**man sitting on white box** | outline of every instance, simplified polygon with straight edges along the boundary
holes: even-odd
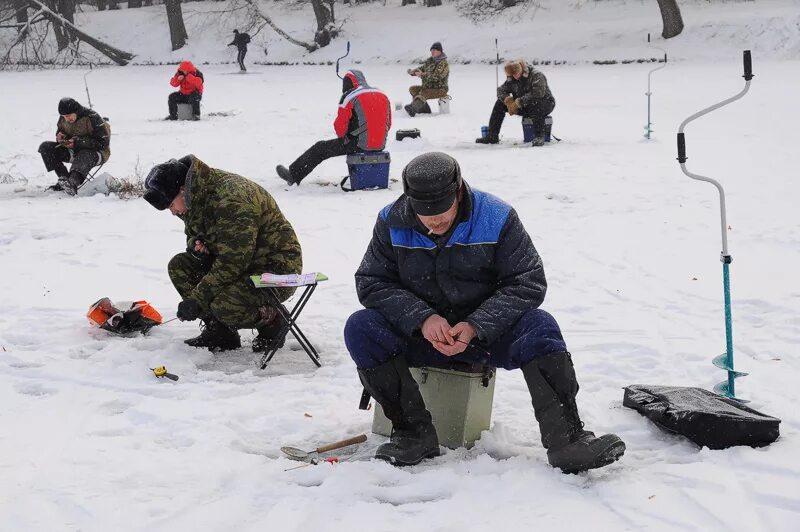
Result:
[[[380,404],[393,426],[391,441],[379,447],[375,456],[397,465],[413,465],[440,454],[437,434],[409,366],[443,366],[454,360],[523,371],[550,464],[568,474],[609,465],[624,453],[625,445],[614,433],[598,437],[583,428],[575,402],[578,386],[571,359],[558,325],[553,316],[538,308],[545,298],[546,282],[541,260],[514,209],[499,198],[472,188],[463,180],[458,163],[449,155],[433,152],[415,157],[403,171],[404,195],[380,212],[369,247],[355,276],[358,296],[365,308],[351,315],[344,328],[345,341],[365,390]]]
[[[349,70],[343,78],[342,93],[334,126],[337,138],[318,142],[313,145],[287,168],[281,164],[276,167],[277,175],[290,185],[298,184],[321,163],[328,158],[352,154],[358,152],[379,152],[385,148],[387,135],[391,125],[391,107],[388,97],[379,89],[369,86],[362,72],[358,70]]]

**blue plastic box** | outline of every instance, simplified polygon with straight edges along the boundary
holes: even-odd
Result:
[[[360,190],[374,188],[384,189],[388,187],[390,163],[390,153],[382,151],[380,152],[367,152],[351,154],[347,156],[347,162],[352,190]]]
[[[531,143],[535,134],[535,129],[533,125],[533,120],[529,118],[523,118],[522,122],[523,132],[523,141],[526,143]],[[552,116],[547,116],[545,119],[545,142],[551,142],[551,133],[553,121]]]

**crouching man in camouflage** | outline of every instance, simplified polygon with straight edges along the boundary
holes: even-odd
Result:
[[[255,289],[248,276],[265,272],[281,274],[300,273],[302,268],[301,248],[295,232],[280,210],[274,198],[258,184],[230,172],[211,168],[191,154],[155,166],[146,177],[144,198],[159,211],[167,209],[184,222],[188,250],[173,257],[168,266],[170,279],[183,299],[178,307],[177,316],[183,321],[202,320],[200,336],[184,341],[190,346],[207,348],[213,352],[241,348],[238,329],[258,329],[258,335],[253,342],[253,351],[259,352],[284,343],[284,338],[279,336],[281,321],[275,308],[270,306],[264,290]],[[279,297],[283,302],[292,295],[294,288],[279,289]]]
[[[407,71],[409,75],[421,78],[421,85],[415,85],[408,88],[413,99],[411,103],[404,107],[407,113],[412,117],[418,114],[431,113],[431,109],[426,100],[444,98],[448,96],[449,63],[440,42],[434,42],[430,49],[431,56],[419,67]]]

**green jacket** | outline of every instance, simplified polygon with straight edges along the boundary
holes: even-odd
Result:
[[[425,75],[421,78],[422,82],[422,89],[439,89],[447,91],[448,89],[449,67],[446,55],[442,55],[438,58],[429,57],[423,64],[418,67]]]
[[[533,104],[537,100],[543,100],[552,101],[555,105],[555,100],[549,87],[545,75],[534,68],[532,64],[527,64],[523,62],[523,75],[518,81],[512,77],[508,77],[505,83],[498,87],[497,94],[499,100],[503,101],[506,97],[510,95],[519,100],[524,107]]]
[[[63,117],[59,117],[57,124],[57,132],[63,133],[67,139],[75,139],[75,150],[92,150],[100,152],[103,164],[110,158],[110,125],[96,112],[90,109],[82,108],[77,114],[79,118],[72,124],[66,121]]]
[[[188,249],[193,251],[196,238],[200,238],[205,244],[213,258],[212,267],[193,290],[191,297],[207,307],[222,288],[236,282],[249,282],[248,275],[269,272],[281,274],[302,273],[302,256],[300,244],[292,227],[282,213],[273,197],[261,186],[243,177],[218,169],[212,169],[194,156],[188,155],[180,161],[190,166],[185,184],[187,212],[183,217]]]

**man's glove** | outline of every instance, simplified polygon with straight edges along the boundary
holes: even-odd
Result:
[[[182,321],[193,321],[198,319],[202,310],[200,305],[197,301],[190,299],[185,299],[179,303],[177,311],[177,317]]]
[[[510,95],[505,98],[504,102],[510,115],[514,115],[519,113],[521,106],[518,99],[517,101]]]

